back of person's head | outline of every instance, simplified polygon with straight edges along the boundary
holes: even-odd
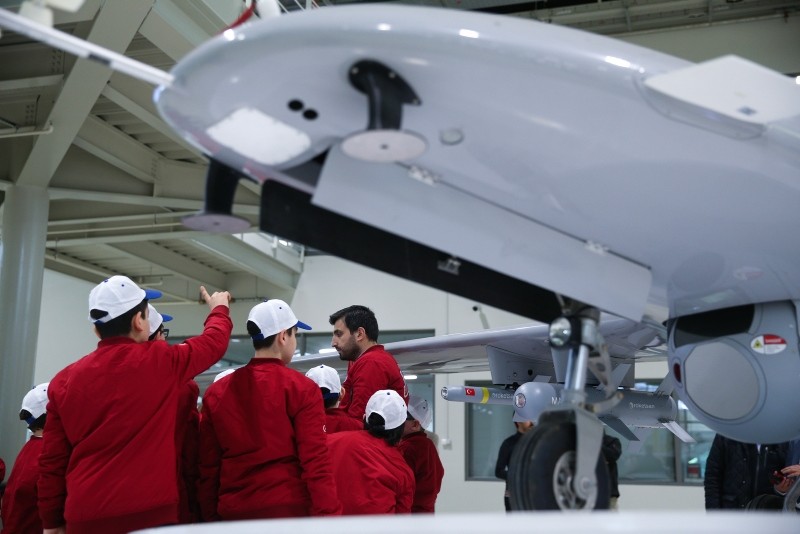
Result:
[[[379,390],[372,395],[367,403],[365,410],[365,428],[371,435],[383,439],[390,445],[396,445],[402,437],[405,422],[408,415],[406,404],[402,397],[395,390]]]
[[[33,432],[44,429],[46,418],[46,408],[48,400],[47,394],[48,382],[36,386],[27,393],[22,400],[19,418],[27,423],[29,429]]]
[[[117,336],[127,336],[131,331],[131,321],[138,313],[145,319],[148,300],[160,298],[161,292],[153,290],[143,290],[127,277],[116,275],[105,280],[92,289],[89,298],[89,320],[94,324],[101,339]]]
[[[251,309],[248,317],[247,330],[253,341],[254,350],[258,350],[272,347],[277,334],[283,331],[288,331],[290,335],[294,335],[294,327],[311,330],[310,326],[298,320],[294,313],[285,301],[277,299],[272,299],[258,304]]]
[[[330,408],[335,406],[339,399],[341,391],[341,381],[337,371],[331,367],[325,365],[321,365],[312,368],[305,374],[319,386],[322,393],[325,409]]]
[[[409,415],[418,421],[422,428],[426,428],[431,424],[433,415],[427,400],[421,397],[414,395],[409,395],[408,411]]]
[[[369,341],[377,342],[379,334],[379,329],[377,320],[374,313],[370,309],[365,306],[357,305],[353,305],[342,309],[330,315],[329,322],[332,326],[340,319],[342,319],[350,332],[354,332],[359,328],[363,328]]]
[[[173,320],[172,316],[166,314],[162,314],[157,311],[155,307],[148,303],[148,310],[149,340],[154,340],[160,332],[165,332],[165,339],[167,336],[168,330],[164,327],[164,323]]]

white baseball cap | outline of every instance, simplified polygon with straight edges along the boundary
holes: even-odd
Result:
[[[161,296],[161,292],[154,290],[144,290],[138,287],[132,280],[125,276],[115,275],[105,280],[92,289],[89,298],[89,310],[98,310],[108,313],[99,319],[95,319],[89,316],[90,321],[96,324],[105,323],[131,310],[145,299],[155,299]]]
[[[384,426],[388,431],[399,427],[403,425],[407,418],[407,408],[404,400],[395,390],[379,390],[372,395],[367,403],[365,413],[367,420],[371,414],[376,413],[382,416],[385,422]]]
[[[151,336],[158,330],[159,326],[165,322],[171,321],[173,318],[169,315],[159,313],[151,304],[148,304],[149,314],[148,313],[149,331],[149,335]]]
[[[299,321],[287,303],[278,299],[272,299],[254,306],[251,310],[248,319],[257,325],[261,333],[251,337],[255,340],[264,339],[280,332],[296,326],[301,329],[311,330],[311,327],[304,323]]]
[[[408,412],[412,417],[418,421],[423,428],[427,428],[430,424],[432,420],[432,412],[430,409],[428,401],[421,397],[413,395],[409,396]]]
[[[22,400],[21,409],[30,412],[31,416],[25,420],[29,425],[31,424],[42,415],[46,413],[46,407],[48,400],[47,394],[48,382],[36,386],[27,393]]]
[[[309,370],[305,375],[312,380],[321,388],[327,388],[331,394],[339,394],[341,390],[341,383],[339,375],[337,371],[331,367],[324,365],[320,365]]]

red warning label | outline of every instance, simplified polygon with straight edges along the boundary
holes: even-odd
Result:
[[[765,334],[753,338],[751,342],[751,349],[756,352],[762,354],[777,354],[785,350],[787,346],[787,342],[780,336],[772,334]]]

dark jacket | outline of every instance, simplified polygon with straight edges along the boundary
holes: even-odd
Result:
[[[521,432],[516,432],[504,440],[499,450],[495,470],[495,476],[506,481],[506,489],[508,489],[508,484],[507,477],[509,464],[514,448],[519,440],[522,436]]]
[[[713,442],[707,459],[704,484],[706,509],[743,509],[749,501],[758,495],[767,494],[775,494],[770,478],[771,472],[784,468],[786,458],[787,444],[762,444],[759,452],[755,444],[745,444],[717,434]]]
[[[618,482],[618,471],[617,462],[621,456],[622,450],[621,442],[618,438],[604,434],[602,444],[601,451],[607,464],[609,475],[610,497],[619,497]]]

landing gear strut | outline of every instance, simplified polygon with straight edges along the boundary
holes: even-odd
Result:
[[[515,448],[510,464],[508,477],[512,509],[519,510],[578,510],[607,509],[609,505],[609,483],[606,462],[599,456],[604,427],[594,414],[619,402],[619,395],[609,387],[611,372],[610,358],[604,341],[598,330],[600,311],[571,300],[563,306],[564,316],[555,320],[550,326],[550,343],[555,367],[566,365],[565,388],[561,403],[543,412],[535,429],[522,437]],[[587,368],[606,386],[607,397],[598,404],[587,405],[585,392]]]

